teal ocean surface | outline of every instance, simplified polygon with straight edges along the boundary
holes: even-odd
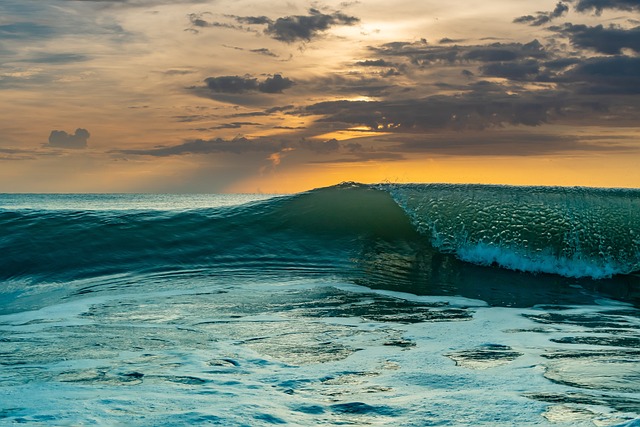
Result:
[[[640,190],[433,184],[344,184],[293,195],[66,195],[0,194],[0,424],[169,426],[194,425],[252,426],[271,425],[379,425],[412,426],[445,425],[640,426]]]

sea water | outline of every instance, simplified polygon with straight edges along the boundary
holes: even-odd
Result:
[[[347,183],[294,195],[0,195],[0,425],[212,425],[235,426],[290,425],[506,425],[581,426],[640,425],[640,194],[639,190],[451,185],[366,185]]]

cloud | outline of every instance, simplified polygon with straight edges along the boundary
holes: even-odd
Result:
[[[17,62],[23,62],[49,64],[57,64],[74,63],[87,61],[91,59],[90,56],[72,53],[34,53],[25,58]]]
[[[223,44],[222,46],[226,47],[227,48],[239,51],[246,51],[263,55],[271,57],[277,57],[279,56],[270,50],[271,49],[266,48],[246,49],[241,47]]]
[[[418,135],[400,139],[397,145],[393,146],[391,150],[406,153],[422,153],[442,155],[469,156],[520,156],[543,155],[573,152],[602,152],[627,151],[633,148],[631,144],[620,144],[620,141],[612,141],[605,138],[599,140],[592,138],[582,138],[571,135],[563,135],[533,132],[522,132],[511,130],[497,130],[481,134],[475,133],[444,133],[428,135]]]
[[[215,27],[233,29],[248,32],[258,32],[251,26],[264,26],[262,33],[276,40],[287,43],[302,42],[310,42],[334,26],[351,26],[361,22],[359,18],[347,15],[337,11],[330,14],[321,13],[318,9],[310,8],[307,15],[296,15],[281,17],[274,20],[266,16],[248,16],[224,15],[228,18],[232,18],[236,23],[209,21],[204,16],[211,13],[193,13],[188,15],[193,28],[190,30],[197,34],[199,28]],[[256,53],[265,53],[259,49]]]
[[[307,140],[305,139],[299,143],[300,147],[321,154],[326,154],[338,151],[340,148],[340,144],[336,139],[332,139],[324,141]]]
[[[439,41],[440,44],[459,43],[465,41],[464,39],[453,39],[446,37],[445,38],[441,38]]]
[[[16,23],[0,25],[0,40],[5,39],[24,39],[28,40],[37,39],[45,39],[54,35],[57,31],[53,27],[33,22],[20,22]]]
[[[35,159],[38,153],[31,151],[19,149],[0,148],[0,161],[10,161],[31,160]]]
[[[268,24],[265,33],[277,40],[289,43],[297,41],[305,41],[309,42],[313,38],[318,36],[318,34],[327,30],[333,26],[345,25],[349,26],[358,23],[360,19],[337,12],[330,15],[324,14],[316,9],[309,9],[309,15],[301,15],[279,18],[275,21]]]
[[[607,9],[612,9],[626,11],[640,11],[640,3],[636,0],[578,0],[574,8],[579,12],[589,11],[593,10],[598,14]]]
[[[527,59],[529,60],[505,62],[492,62],[479,67],[483,75],[488,76],[507,78],[513,80],[528,80],[538,76],[541,70],[539,62],[532,59]]]
[[[454,46],[447,48],[455,53],[452,57],[473,57],[482,76],[503,78],[501,81],[483,81],[467,69],[463,69],[460,80],[451,84],[432,80],[432,74],[421,75],[413,72],[406,74],[414,79],[410,87],[419,88],[422,80],[437,90],[448,90],[447,94],[419,97],[421,92],[404,90],[378,92],[379,101],[352,101],[346,100],[319,102],[299,109],[300,115],[319,115],[318,123],[332,123],[336,127],[366,126],[370,129],[401,134],[412,134],[438,132],[449,130],[483,130],[512,126],[539,126],[549,123],[576,123],[587,120],[591,123],[626,126],[640,113],[640,100],[632,96],[614,96],[604,97],[600,95],[632,95],[640,93],[640,58],[622,55],[585,58],[568,56],[561,50],[547,52],[537,41],[523,45],[517,44],[482,46]],[[434,53],[446,55],[446,48],[439,47],[417,46],[406,44],[387,45],[382,48],[394,56],[405,55],[419,64],[424,56]],[[332,89],[332,93],[339,93],[340,85],[325,83],[325,87]],[[498,58],[516,58],[499,62]],[[469,61],[452,64],[468,65]],[[435,65],[427,70],[438,70]]]
[[[250,78],[235,76],[221,76],[219,77],[209,77],[204,80],[209,90],[218,93],[244,93],[248,91],[257,91],[258,87],[257,78]]]
[[[177,76],[193,74],[196,72],[194,70],[180,69],[170,69],[163,72],[162,73],[168,76]]]
[[[318,103],[304,108],[305,113],[324,115],[320,121],[342,123],[348,126],[366,126],[371,129],[397,133],[412,133],[450,129],[461,130],[479,130],[507,125],[515,125],[538,126],[549,121],[553,111],[561,108],[563,100],[557,98],[557,92],[519,95],[511,95],[503,91],[495,92],[478,90],[474,92],[458,96],[432,96],[425,98],[388,101],[333,101]]]
[[[271,19],[265,16],[261,16],[257,17],[245,16],[247,17],[235,17],[238,22],[243,23],[250,25],[266,25],[274,23]]]
[[[251,49],[249,50],[250,52],[259,54],[272,57],[277,57],[279,56],[266,48],[257,48],[255,49]]]
[[[622,53],[622,49],[627,48],[640,53],[640,26],[629,29],[625,29],[615,26],[604,27],[601,25],[591,27],[584,25],[575,25],[568,23],[562,26],[550,28],[551,29],[569,38],[574,46],[582,48],[591,49],[601,53],[613,55]]]
[[[349,26],[354,25],[360,21],[358,17],[349,16],[338,11],[330,14],[321,13],[318,9],[312,8],[308,10],[308,15],[295,15],[278,18],[274,20],[265,16],[233,16],[237,23],[248,25],[261,25],[266,26],[263,33],[276,40],[287,43],[291,43],[300,41],[305,42],[309,42],[318,37],[332,27],[339,26]]]
[[[214,130],[227,129],[238,129],[244,126],[261,126],[261,124],[260,123],[252,122],[232,122],[230,123],[226,123],[219,125],[211,127],[210,129]]]
[[[400,90],[389,90],[376,94],[382,98],[378,115],[368,109],[375,104],[352,104],[343,111],[338,103],[321,113],[326,115],[325,120],[338,120],[341,116],[349,124],[389,127],[389,123],[396,123],[391,128],[393,132],[401,132],[451,128],[468,129],[520,124],[538,124],[553,120],[577,119],[578,111],[590,120],[604,121],[604,110],[608,110],[608,124],[621,123],[628,125],[630,117],[640,112],[640,101],[629,97],[597,97],[603,94],[615,95],[636,94],[640,91],[640,57],[621,55],[626,49],[640,51],[640,27],[628,29],[609,27],[566,24],[548,29],[569,38],[575,45],[615,56],[598,56],[587,58],[566,50],[560,43],[544,45],[537,40],[526,43],[493,43],[481,45],[430,45],[423,42],[393,42],[370,48],[383,61],[408,62],[401,64],[408,69],[406,76],[414,80],[405,87],[432,88],[421,92],[426,95],[439,90],[454,90],[460,93],[454,96],[439,96],[422,99],[410,99]],[[497,77],[505,80],[491,83],[478,80],[478,76]],[[395,107],[390,101],[388,107],[384,99],[391,95],[399,99]],[[503,107],[510,104],[514,110],[513,116]],[[460,67],[456,71],[448,69],[446,75],[440,72],[448,67]],[[342,110],[336,115],[330,110],[334,107]],[[315,104],[309,108],[316,111],[321,104]],[[416,113],[413,108],[424,110],[425,114]],[[434,77],[447,80],[438,82]]]
[[[383,59],[379,59],[375,60],[369,60],[359,61],[354,64],[358,66],[369,67],[391,67],[395,65],[394,63],[386,61]]]
[[[597,57],[588,59],[580,63],[560,77],[560,79],[580,84],[581,93],[602,94],[636,95],[640,94],[640,57],[616,56],[611,57]],[[632,103],[628,106],[633,109],[637,115],[640,106]],[[611,102],[616,102],[612,98]]]
[[[318,93],[330,93],[342,95],[361,95],[373,97],[379,97],[387,95],[390,90],[397,89],[397,86],[377,77],[366,77],[356,74],[346,75],[333,75],[328,75],[307,80],[300,82],[303,87],[307,90]],[[383,77],[387,77],[387,72],[383,72],[378,75]],[[391,70],[392,73],[396,70]]]
[[[434,46],[419,42],[397,42],[387,43],[377,47],[373,47],[370,49],[381,56],[396,57],[406,57],[412,65],[425,66],[440,64],[466,64],[470,62],[485,62],[508,61],[526,58],[547,58],[549,54],[537,39],[525,44],[519,43],[502,43],[498,42],[484,45],[474,45]]]
[[[294,82],[288,78],[283,78],[280,74],[276,74],[272,77],[268,77],[260,83],[257,79],[250,76],[241,77],[239,76],[230,76],[208,77],[204,81],[210,91],[216,93],[239,94],[250,92],[259,92],[272,94],[281,93],[285,90],[293,86]]]
[[[221,138],[188,140],[178,145],[135,150],[119,150],[114,153],[129,155],[138,155],[158,157],[165,157],[192,154],[196,155],[225,153],[236,154],[259,153],[270,153],[270,155],[291,151],[299,149],[325,155],[338,152],[342,149],[340,143],[334,139],[322,141],[300,138],[277,140],[264,138],[250,139],[243,137],[237,137],[228,141]]]
[[[265,93],[281,93],[285,90],[293,86],[294,82],[288,78],[283,78],[280,74],[276,74],[272,77],[268,77],[262,82],[258,83],[258,91]]]
[[[153,149],[127,150],[119,150],[117,153],[128,155],[142,155],[158,157],[164,157],[178,155],[193,154],[229,153],[238,154],[252,152],[267,152],[278,151],[273,143],[256,140],[251,140],[243,137],[239,137],[231,140],[226,140],[219,138],[205,140],[201,139],[189,140],[181,144],[173,146],[152,148]]]
[[[71,135],[64,131],[52,130],[49,137],[48,142],[49,143],[44,146],[56,148],[77,149],[86,148],[90,133],[86,129],[78,128],[73,135]]]
[[[527,15],[516,18],[513,22],[516,23],[524,23],[528,24],[532,26],[540,26],[548,23],[552,20],[560,17],[567,13],[569,9],[568,5],[561,2],[558,2],[554,10],[550,12],[537,12],[536,16],[531,15]]]
[[[236,30],[253,33],[259,33],[256,31],[249,27],[245,27],[241,25],[232,24],[227,22],[212,21],[208,21],[205,19],[205,15],[211,15],[211,13],[206,12],[204,13],[190,13],[188,16],[191,23],[192,27],[184,31],[190,31],[195,34],[199,34],[199,29],[204,28],[223,28]],[[240,48],[236,48],[239,50],[244,50]]]

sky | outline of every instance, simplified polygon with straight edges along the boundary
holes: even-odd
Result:
[[[1,0],[0,15],[0,192],[289,193],[350,181],[365,182],[471,183],[616,187],[640,187],[640,0],[490,0],[307,1],[183,0]]]

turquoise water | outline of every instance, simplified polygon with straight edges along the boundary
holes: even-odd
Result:
[[[346,183],[295,195],[0,195],[0,424],[25,423],[45,425],[183,425],[187,424],[248,425],[613,425],[634,422],[640,415],[640,276],[640,190],[462,185],[365,185]]]

